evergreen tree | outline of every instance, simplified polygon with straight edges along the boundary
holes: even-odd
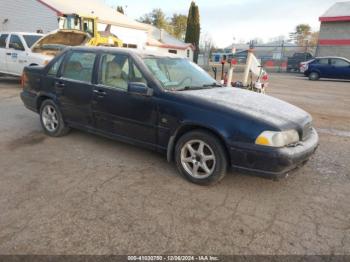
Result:
[[[198,61],[199,48],[200,32],[200,20],[199,9],[197,5],[196,5],[194,1],[192,1],[189,11],[187,23],[187,27],[185,41],[187,43],[192,43],[195,48],[193,61],[197,63]]]

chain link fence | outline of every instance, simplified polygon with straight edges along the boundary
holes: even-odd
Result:
[[[300,58],[300,54],[297,63],[302,62],[301,60],[308,61],[310,57],[315,55],[317,50],[317,46],[299,46],[282,43],[281,44],[263,45],[256,45],[252,46],[253,52],[254,54],[260,61],[265,70],[269,72],[286,72],[288,69],[288,58],[297,53],[301,53],[305,54],[305,57]],[[223,70],[227,71],[230,66],[231,61],[234,60],[234,71],[239,72],[244,71],[249,47],[245,50],[239,50],[234,54],[228,50],[220,50],[217,52],[209,50],[204,48],[200,54],[198,64],[207,71],[211,71],[213,67],[217,69],[218,74],[221,74],[222,68],[222,60],[226,57],[226,63]],[[291,58],[289,62],[293,62]]]

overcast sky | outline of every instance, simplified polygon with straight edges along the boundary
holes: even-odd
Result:
[[[210,35],[218,47],[225,47],[232,44],[234,37],[236,42],[240,41],[248,41],[255,38],[261,38],[265,41],[280,35],[287,35],[293,31],[296,25],[302,23],[307,23],[311,25],[314,30],[319,30],[320,25],[318,18],[333,4],[340,1],[334,0],[235,0],[197,0],[196,2],[200,9],[202,33],[206,33]],[[150,11],[154,8],[161,8],[169,17],[174,13],[187,14],[191,0],[103,0],[108,4],[113,6],[122,5],[127,15],[135,19]]]

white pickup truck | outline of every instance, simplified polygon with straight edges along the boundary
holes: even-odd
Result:
[[[38,53],[32,53],[31,47],[43,36],[42,34],[13,32],[0,32],[0,74],[6,74],[20,76],[25,66],[34,65],[43,65],[51,60],[52,57],[48,56]]]
[[[33,33],[9,32],[0,32],[0,74],[19,76],[21,76],[25,66],[32,66],[37,65],[41,66],[45,65],[60,51],[67,46],[74,46],[83,44],[88,40],[89,36],[85,33],[72,30],[57,30],[45,35]]]

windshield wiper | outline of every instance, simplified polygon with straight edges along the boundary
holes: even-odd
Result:
[[[216,82],[215,82],[211,84],[206,84],[202,86],[204,87],[222,87],[222,85],[221,85]]]
[[[187,86],[181,89],[177,89],[176,91],[180,91],[195,90],[200,90],[210,87],[222,87],[222,85],[219,85],[219,84],[215,82],[216,83],[209,84],[205,84],[201,86]]]

